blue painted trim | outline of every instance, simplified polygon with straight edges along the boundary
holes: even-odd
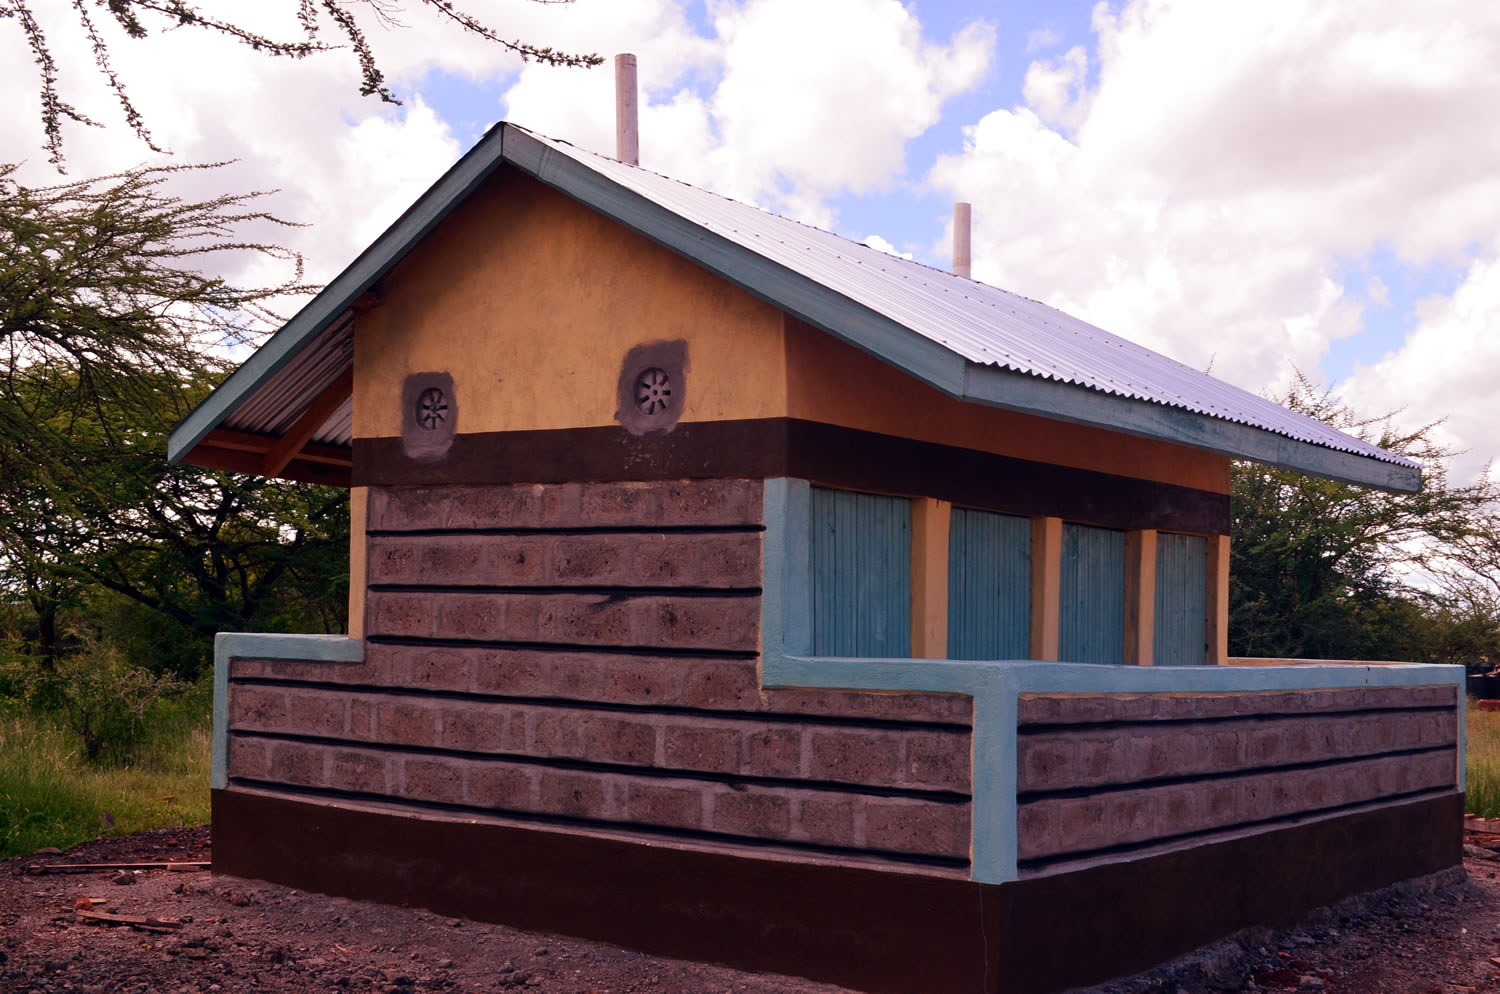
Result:
[[[364,660],[364,641],[341,635],[319,635],[256,633],[219,633],[215,640],[212,737],[211,788],[222,789],[226,786],[228,727],[227,702],[231,660],[236,658],[249,659],[273,659],[330,662],[359,662]]]
[[[498,166],[506,162],[766,301],[955,398],[1172,442],[1354,483],[1407,492],[1420,490],[1420,469],[1407,462],[1397,464],[1291,439],[1269,430],[1025,374],[970,363],[946,347],[808,277],[734,243],[624,187],[514,125],[499,123],[348,267],[215,390],[169,435],[168,461],[176,463],[404,257]]]
[[[761,673],[763,686],[860,691],[950,693],[968,695],[974,700],[971,874],[974,880],[996,884],[1016,879],[1016,746],[1018,698],[1023,694],[1219,693],[1408,686],[1455,686],[1462,703],[1464,692],[1464,667],[1455,665],[1403,664],[1363,665],[1300,665],[1249,667],[1196,665],[1147,667],[1013,661],[812,658],[784,652],[783,628],[807,624],[796,616],[808,610],[805,597],[805,554],[798,555],[792,541],[807,514],[806,507],[788,496],[807,487],[805,481],[775,479],[765,481],[765,564]],[[1460,702],[1459,789],[1464,789],[1462,720],[1465,706]]]
[[[1466,740],[1466,719],[1467,705],[1466,682],[1462,682],[1459,689],[1458,720],[1458,742],[1457,781],[1459,790],[1466,793],[1467,789]]]

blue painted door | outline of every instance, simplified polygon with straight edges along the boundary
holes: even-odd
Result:
[[[1064,522],[1060,556],[1059,655],[1062,661],[1123,664],[1124,646],[1125,582],[1125,532]]]
[[[911,505],[908,499],[815,488],[811,489],[811,551],[813,598],[813,652],[825,656],[906,657],[910,655],[910,550]]]
[[[1157,665],[1194,665],[1207,663],[1206,620],[1207,603],[1206,572],[1206,540],[1202,537],[1160,532],[1157,542],[1153,661]]]
[[[1030,621],[1031,523],[1029,518],[954,507],[951,512],[949,562],[948,613],[948,657],[955,659],[1025,659],[1030,657]]]

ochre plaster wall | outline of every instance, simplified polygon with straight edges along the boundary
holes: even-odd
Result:
[[[460,433],[609,426],[615,424],[617,383],[623,358],[631,347],[648,341],[686,340],[690,360],[684,421],[773,417],[785,414],[786,398],[780,311],[529,177],[502,168],[382,282],[382,304],[361,314],[356,328],[354,434],[360,438],[400,436],[402,381],[411,372],[449,372],[454,379]]]
[[[629,349],[644,342],[681,339],[689,345],[685,422],[791,417],[1219,493],[1229,492],[1229,459],[1178,446],[955,401],[890,366],[780,311],[523,174],[505,168],[490,179],[382,283],[382,304],[360,314],[356,331],[354,435],[359,438],[399,437],[402,381],[411,372],[449,372],[454,378],[460,433],[614,426],[619,367]]]
[[[1230,459],[1184,447],[953,400],[891,366],[796,319],[787,318],[786,333],[788,416],[909,438],[1219,493],[1229,493]]]

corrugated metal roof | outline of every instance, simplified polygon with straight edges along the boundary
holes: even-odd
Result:
[[[223,423],[225,428],[280,437],[288,430],[306,410],[353,362],[353,314],[346,312],[300,351],[296,362],[287,363],[232,410]],[[352,401],[351,397],[311,436],[314,442],[344,446],[352,445]]]
[[[1262,429],[1303,442],[1413,468],[1414,462],[1346,434],[1029,298],[892,255],[839,236],[635,166],[628,165],[513,125],[508,125],[629,190],[727,240],[821,284],[980,366],[993,366],[1123,397],[1155,403]]]
[[[1349,482],[1411,493],[1421,488],[1420,468],[1411,461],[1347,435],[1030,299],[887,254],[838,236],[502,122],[494,127],[386,231],[176,427],[168,442],[169,461],[182,460],[219,425],[273,437],[282,435],[352,361],[351,305],[412,251],[496,169],[508,164],[851,344],[858,346],[956,398],[1163,440]],[[345,447],[352,444],[352,401],[328,419],[313,439]]]

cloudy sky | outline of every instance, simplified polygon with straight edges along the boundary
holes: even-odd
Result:
[[[1500,299],[1500,5],[1460,0],[1261,0],[1253,4],[1203,0],[1026,0],[579,0],[568,7],[513,0],[469,0],[465,6],[508,35],[573,51],[635,52],[641,61],[642,165],[946,268],[952,201],[974,203],[974,277],[1041,300],[1257,392],[1282,388],[1298,367],[1368,414],[1401,407],[1405,424],[1444,419],[1457,477],[1471,477],[1500,451],[1494,383],[1500,372]],[[240,160],[233,168],[190,180],[202,190],[275,188],[274,210],[307,225],[282,240],[305,253],[314,279],[332,277],[496,120],[507,119],[604,153],[613,152],[612,69],[556,70],[521,62],[417,9],[390,29],[368,21],[372,44],[402,107],[360,97],[349,52],[277,61],[190,30],[115,44],[113,60],[158,138],[181,161]],[[63,96],[110,127],[66,131],[69,173],[82,178],[153,158],[122,123],[64,3],[38,12],[56,56]],[[0,161],[23,160],[28,181],[54,178],[42,152],[34,66],[14,20],[0,20]],[[233,10],[279,38],[296,35],[295,0],[204,3],[205,13]]]

